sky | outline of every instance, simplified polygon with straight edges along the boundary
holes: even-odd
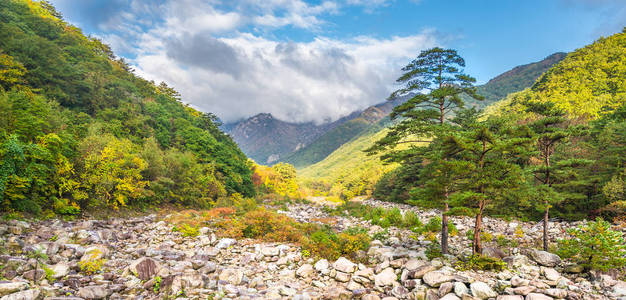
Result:
[[[456,49],[466,62],[465,72],[482,83],[518,65],[538,61],[555,52],[575,50],[601,37],[620,32],[626,24],[626,0],[316,0],[51,0],[67,21],[83,29],[84,33],[101,39],[133,66],[139,76],[158,82],[163,81],[180,92],[184,102],[200,110],[214,113],[225,122],[232,122],[261,113],[271,113],[278,119],[294,122],[327,122],[382,101],[397,87],[394,83],[402,68],[423,50],[437,46]]]

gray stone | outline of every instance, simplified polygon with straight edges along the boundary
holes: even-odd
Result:
[[[38,298],[40,294],[40,290],[36,289],[29,289],[31,290],[27,290],[14,293],[1,297],[0,300],[31,300],[36,299]]]
[[[524,300],[524,297],[519,295],[500,295],[496,297],[496,300]]]
[[[148,257],[144,257],[136,260],[129,265],[129,271],[134,275],[140,279],[144,281],[148,280],[155,276],[160,271],[161,267],[159,263],[153,259]]]
[[[451,282],[444,282],[446,283],[442,283],[439,288],[438,291],[439,296],[442,297],[453,291],[454,287],[455,284]]]
[[[261,250],[261,252],[264,256],[269,257],[274,256],[278,256],[280,253],[279,249],[274,247],[263,247]]]
[[[538,250],[534,249],[536,250],[531,251],[530,254],[532,259],[539,264],[543,266],[550,267],[554,267],[560,264],[561,260],[559,256],[555,254],[544,251]]]
[[[82,298],[89,299],[103,299],[105,298],[110,294],[105,285],[99,285],[97,286],[89,286],[83,287],[79,289],[77,295]]]
[[[557,271],[552,268],[542,268],[542,271],[546,279],[547,279],[551,281],[556,281],[562,276]]]
[[[219,241],[215,247],[215,248],[220,249],[225,249],[230,247],[236,244],[238,242],[234,239],[228,238],[224,238],[220,240]]]
[[[460,300],[462,299],[458,297],[458,296],[453,293],[448,293],[450,294],[447,294],[440,298],[439,300]]]
[[[381,287],[393,285],[393,283],[397,281],[397,276],[392,268],[387,268],[375,276],[375,285]]]
[[[296,275],[300,277],[309,277],[313,274],[314,270],[313,266],[309,264],[305,264],[301,266],[296,270]]]
[[[439,287],[442,283],[447,282],[454,280],[454,276],[449,275],[442,272],[437,271],[433,271],[425,274],[422,278],[423,282],[432,287]]]
[[[622,281],[618,281],[613,287],[613,292],[617,297],[621,297],[626,296],[626,282]]]
[[[545,288],[544,293],[552,297],[557,298],[566,298],[567,296],[567,291],[563,289],[551,288],[550,289],[546,289]]]
[[[553,298],[545,295],[543,294],[535,293],[531,293],[526,296],[525,300],[553,300]]]
[[[358,266],[347,259],[342,257],[340,257],[333,265],[334,268],[339,271],[346,273],[352,273],[356,271]]]
[[[350,274],[342,272],[337,271],[334,278],[335,278],[335,280],[342,282],[348,282],[350,279]]]
[[[330,266],[328,260],[324,259],[320,259],[322,260],[317,261],[314,266],[315,270],[316,270],[319,272],[321,272],[327,270],[329,267]]]
[[[55,273],[51,276],[55,279],[59,279],[64,277],[68,275],[70,270],[70,266],[64,263],[58,263],[55,265],[51,266],[51,270]]]
[[[2,296],[21,291],[28,288],[28,283],[24,282],[10,282],[6,283],[0,283],[0,296]]]
[[[242,282],[244,274],[242,270],[233,268],[227,268],[222,271],[219,276],[219,280],[222,280],[234,285],[238,285]]]
[[[469,290],[465,284],[461,282],[455,282],[454,285],[454,292],[457,296],[461,297],[464,295],[469,295],[470,291]]]
[[[412,272],[411,273],[411,278],[417,279],[421,279],[425,274],[436,270],[436,267],[435,267],[430,264],[426,264],[418,267]]]
[[[487,284],[483,282],[478,281],[470,284],[470,289],[472,293],[473,296],[482,299],[492,298],[497,296],[497,293],[490,288]]]

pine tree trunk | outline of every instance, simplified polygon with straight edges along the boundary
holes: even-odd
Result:
[[[482,224],[483,205],[480,205],[479,213],[476,215],[474,231],[473,242],[473,255],[481,255],[482,253],[481,239],[480,239]]]
[[[548,203],[546,203],[546,207],[544,216],[543,225],[543,247],[544,251],[548,251],[548,230],[549,222],[549,210]]]
[[[449,207],[446,199],[445,207],[444,205],[444,211],[442,215],[442,221],[441,242],[441,250],[443,254],[448,254],[448,217],[447,213],[449,209]],[[447,199],[447,194],[446,197]]]

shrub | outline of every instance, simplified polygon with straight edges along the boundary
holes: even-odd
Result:
[[[302,243],[303,249],[307,251],[312,255],[333,260],[343,256],[354,257],[359,250],[368,250],[371,239],[361,230],[348,230],[338,234],[334,232],[328,227],[323,227],[310,234],[310,236],[302,239]]]
[[[426,249],[425,254],[429,260],[435,259],[436,258],[443,257],[443,254],[441,250],[441,247],[437,241],[435,240],[428,245]]]
[[[505,262],[499,259],[483,256],[475,255],[470,257],[465,261],[459,261],[455,264],[455,268],[462,271],[472,270],[495,271],[500,271],[504,270],[507,266]]]
[[[260,239],[277,242],[295,242],[299,241],[303,234],[300,229],[300,225],[289,217],[261,208],[248,212],[239,218],[234,220],[225,220],[217,225],[222,228],[221,235],[229,236],[235,238],[240,238],[242,237]]]
[[[376,232],[372,237],[373,240],[386,241],[389,237],[389,231],[386,229],[384,229],[384,230]]]
[[[401,212],[398,208],[395,208],[388,210],[385,215],[385,218],[388,219],[390,224],[397,227],[402,227],[404,223],[403,222],[403,217]]]
[[[419,227],[423,226],[423,224],[420,220],[417,214],[411,211],[407,211],[404,215],[403,222],[404,227],[409,228]]]
[[[89,259],[79,261],[79,267],[82,272],[88,275],[96,274],[101,271],[103,264],[104,266],[105,260],[103,259],[97,258],[101,252],[97,249],[89,252],[84,255],[89,255]]]
[[[185,237],[195,237],[199,235],[199,228],[196,226],[191,226],[187,224],[182,224],[179,226],[174,226],[172,230],[172,231],[179,232]]]
[[[442,219],[438,216],[431,218],[424,226],[424,230],[428,232],[440,232],[442,227]]]
[[[600,218],[596,221],[567,230],[570,237],[558,241],[559,247],[558,253],[561,257],[570,258],[585,267],[586,270],[595,269],[603,271],[624,267],[626,264],[626,243],[620,232],[611,230],[609,223]]]

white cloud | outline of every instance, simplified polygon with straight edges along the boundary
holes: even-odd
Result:
[[[133,0],[129,6],[106,18],[99,25],[105,33],[100,35],[119,53],[128,53],[138,74],[148,79],[167,82],[181,93],[185,102],[204,111],[214,112],[225,121],[233,121],[266,111],[283,120],[304,122],[309,121],[322,122],[335,119],[384,100],[388,95],[400,68],[422,50],[437,44],[434,32],[426,31],[410,36],[379,38],[364,36],[341,40],[324,37],[320,29],[326,25],[324,16],[339,13],[341,6],[337,1],[322,1],[315,5],[299,0],[243,0],[236,2],[213,0],[166,0],[158,2],[146,0]],[[277,40],[245,31],[263,32],[287,26],[316,33],[318,37],[308,42],[294,42]],[[384,5],[387,1],[347,0],[342,5]]]
[[[139,73],[147,78],[170,83],[181,92],[185,100],[197,108],[215,113],[226,121],[231,121],[268,111],[280,119],[291,121],[311,121],[320,122],[336,119],[353,111],[382,101],[387,95],[400,67],[421,50],[436,45],[436,39],[427,32],[412,36],[381,39],[361,37],[348,41],[319,38],[307,43],[279,42],[241,32],[236,37],[215,39],[209,36],[188,37],[176,41],[176,48],[166,44],[152,52],[139,55],[135,61]],[[202,45],[215,45],[209,48]]]

